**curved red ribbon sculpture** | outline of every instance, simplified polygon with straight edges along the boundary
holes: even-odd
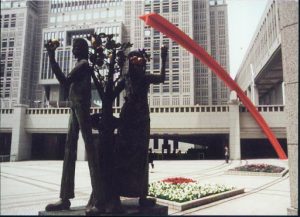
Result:
[[[154,13],[150,13],[139,17],[144,20],[146,24],[152,27],[165,35],[175,41],[187,50],[191,52],[194,56],[207,66],[232,90],[236,91],[237,95],[242,102],[249,111],[258,124],[260,126],[272,145],[280,159],[287,159],[286,155],[275,136],[263,118],[249,99],[243,92],[237,84],[221,66],[200,46],[187,35],[163,17],[158,14]]]

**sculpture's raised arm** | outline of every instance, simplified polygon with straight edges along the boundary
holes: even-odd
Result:
[[[163,83],[165,80],[165,74],[166,60],[168,53],[168,47],[166,46],[162,46],[161,49],[161,58],[162,62],[161,67],[161,73],[158,75],[150,74],[146,75],[146,78],[148,82],[152,84],[156,84]]]
[[[63,86],[67,86],[67,82],[66,77],[62,71],[55,58],[55,51],[58,46],[59,46],[59,42],[54,41],[54,42],[50,40],[50,41],[47,42],[47,44],[45,44],[45,49],[46,47],[49,58],[50,64],[52,71],[55,75],[61,85],[62,84]]]

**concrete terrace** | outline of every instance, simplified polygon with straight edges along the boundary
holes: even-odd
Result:
[[[155,167],[152,171],[150,168],[150,182],[160,180],[169,177],[176,177],[180,176],[195,179],[202,182],[221,183],[245,188],[244,194],[229,198],[209,204],[180,212],[169,209],[169,215],[287,215],[287,209],[290,205],[290,197],[289,172],[283,177],[259,176],[225,175],[223,172],[229,169],[246,163],[246,160],[239,161],[231,161],[228,165],[221,160],[193,160],[189,161],[154,161]],[[62,165],[62,161],[25,161],[21,162],[9,162],[0,164],[1,176],[1,190],[0,215],[37,215],[39,211],[43,210],[47,203],[57,201],[59,194]],[[91,191],[89,173],[86,161],[77,161],[76,170],[75,190],[76,198],[71,200],[72,207],[86,205]],[[248,163],[267,163],[288,168],[288,160],[266,159],[247,160]]]

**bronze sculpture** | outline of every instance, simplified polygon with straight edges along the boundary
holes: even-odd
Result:
[[[153,206],[156,202],[147,198],[148,190],[148,148],[150,132],[150,119],[147,95],[150,84],[165,82],[165,67],[168,48],[163,46],[161,50],[162,67],[160,75],[146,74],[146,61],[150,59],[144,50],[132,51],[126,57],[125,50],[133,45],[129,43],[118,44],[112,39],[114,35],[108,35],[104,33],[96,34],[96,33],[87,38],[91,42],[93,51],[89,53],[87,42],[83,39],[74,39],[73,53],[78,60],[75,67],[67,77],[62,72],[55,59],[56,44],[50,41],[46,46],[49,56],[52,70],[62,86],[69,90],[69,99],[71,103],[71,112],[69,124],[69,130],[66,143],[60,199],[57,203],[47,205],[46,211],[69,209],[70,205],[69,199],[74,197],[74,178],[77,143],[79,128],[81,129],[86,148],[92,185],[92,193],[86,209],[86,215],[92,215],[103,213],[119,213],[123,211],[120,200],[120,196],[139,197],[140,206]],[[91,76],[102,101],[102,109],[101,113],[90,116],[89,112],[91,96]],[[126,97],[119,118],[114,117],[112,108],[114,100],[125,89]],[[92,128],[99,130],[99,138],[95,147],[92,138]],[[129,62],[129,68],[125,75],[121,72],[127,58]],[[117,127],[118,135],[113,134]],[[88,59],[92,64],[92,68],[89,65]],[[103,68],[107,70],[103,75]],[[116,80],[115,75],[119,76]]]
[[[153,200],[147,199],[148,191],[148,153],[150,134],[150,120],[148,100],[148,92],[150,84],[156,84],[163,83],[165,79],[165,68],[168,48],[162,45],[161,50],[161,59],[162,63],[161,68],[161,72],[159,75],[151,74],[146,74],[146,63],[149,58],[144,50],[133,51],[128,54],[129,64],[128,72],[124,76],[123,80],[119,83],[120,89],[125,88],[125,102],[121,110],[116,143],[115,162],[114,175],[114,183],[118,196],[133,197],[139,197],[139,204],[142,206],[153,206],[156,202]]]
[[[98,183],[99,183],[98,172],[98,160],[96,148],[93,143],[90,115],[91,95],[91,69],[88,62],[88,45],[85,39],[80,38],[78,39],[74,39],[72,52],[77,60],[77,62],[73,70],[66,76],[64,75],[55,59],[55,50],[58,46],[57,42],[49,41],[45,46],[47,50],[52,70],[59,82],[65,89],[69,90],[69,99],[71,102],[71,112],[69,120],[69,124],[64,156],[60,195],[60,199],[57,203],[48,204],[45,209],[48,211],[54,211],[58,210],[69,209],[70,205],[70,200],[68,199],[74,198],[74,189],[75,167],[79,129],[80,128],[87,152],[88,164],[90,172],[92,188],[96,199],[93,207],[86,211],[87,214],[92,213],[104,212],[102,207],[103,199],[100,193]]]

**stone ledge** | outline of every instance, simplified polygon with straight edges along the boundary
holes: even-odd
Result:
[[[156,204],[154,207],[148,208],[143,208],[139,207],[138,203],[138,199],[124,199],[126,200],[122,200],[122,204],[125,209],[125,213],[116,213],[112,214],[106,213],[101,214],[98,216],[167,216],[168,214],[168,207],[166,206]],[[39,211],[38,215],[41,216],[85,216],[85,206],[81,206],[79,207],[72,207],[68,210],[56,211]]]
[[[275,173],[261,172],[257,172],[241,171],[237,171],[229,170],[224,172],[225,175],[238,175],[259,176],[267,176],[282,177],[289,172],[289,169],[286,169],[284,170],[280,173]]]
[[[287,215],[293,215],[298,216],[299,212],[298,214],[298,209],[297,209],[290,207],[291,208],[287,208]]]
[[[157,198],[157,204],[168,206],[171,210],[172,209],[179,211],[182,211],[199,206],[214,202],[220,200],[230,197],[240,194],[244,193],[244,189],[243,188],[241,189],[236,189],[229,191],[213,195],[208,196],[195,200],[181,203]]]

